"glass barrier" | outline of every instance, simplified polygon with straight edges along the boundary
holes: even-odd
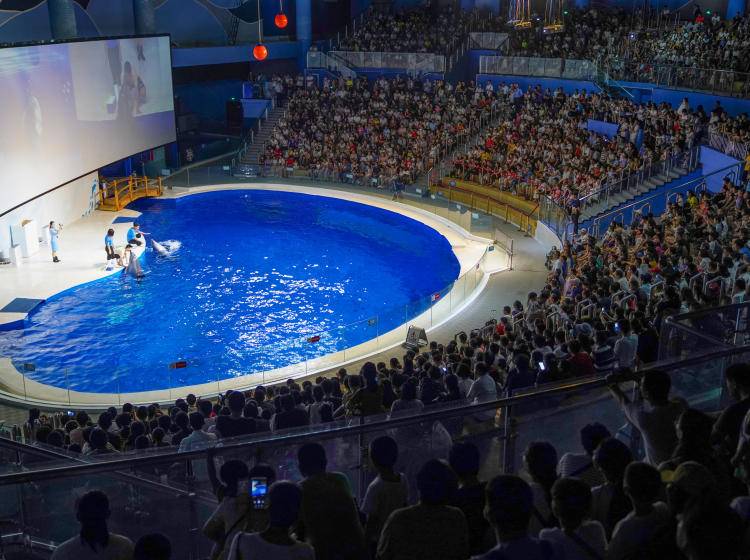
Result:
[[[351,68],[391,69],[396,70],[413,71],[425,73],[436,72],[444,72],[446,67],[445,56],[431,53],[423,53],[356,51],[344,51],[336,50],[329,53],[329,58],[337,59]],[[314,60],[318,64],[324,61],[318,54]]]
[[[470,43],[472,48],[494,50],[499,50],[506,46],[509,37],[509,33],[485,32],[471,32],[469,35]]]
[[[596,65],[592,61],[571,59],[526,57],[493,56],[481,55],[479,63],[480,74],[520,75],[590,80],[596,78]]]
[[[669,317],[663,322],[660,337],[663,342],[660,346],[660,359],[680,359],[694,355],[707,348],[714,349],[721,349],[744,346],[750,339],[750,302],[712,308]],[[722,293],[731,293],[733,281],[731,277],[711,276],[699,272],[690,281],[690,288],[708,294],[718,295]]]
[[[621,80],[652,83],[668,87],[725,94],[730,96],[745,97],[750,93],[750,74],[731,70],[710,69],[659,64],[653,64],[649,62],[636,62],[624,60],[608,61],[606,68],[608,73],[617,80]]]
[[[260,433],[244,438],[225,439],[213,447],[177,454],[173,448],[152,448],[147,451],[84,457],[66,465],[17,461],[13,468],[0,473],[0,484],[5,518],[18,520],[18,530],[38,541],[56,544],[78,533],[74,515],[75,499],[90,489],[102,489],[112,501],[109,530],[136,539],[146,532],[160,531],[169,537],[179,558],[204,558],[212,545],[200,530],[217,504],[211,480],[211,469],[217,470],[228,459],[239,459],[250,464],[267,463],[275,470],[277,479],[301,480],[296,458],[299,447],[314,440],[326,449],[329,470],[346,474],[358,503],[375,474],[366,455],[370,440],[387,433],[399,443],[399,458],[395,469],[407,477],[411,502],[416,499],[415,476],[422,464],[430,458],[446,458],[451,445],[457,441],[471,441],[479,447],[481,460],[480,479],[486,480],[500,473],[523,472],[523,452],[531,441],[552,441],[560,457],[567,452],[580,452],[579,428],[593,421],[601,422],[632,448],[636,457],[642,456],[638,436],[631,428],[624,428],[624,415],[601,379],[572,379],[560,384],[535,387],[515,394],[513,398],[471,405],[458,401],[429,406],[421,413],[406,412],[347,418],[330,423],[277,433]],[[712,353],[681,362],[660,364],[672,377],[673,396],[685,399],[690,406],[709,412],[717,410],[722,400],[723,370],[729,363],[750,359],[750,348],[744,347]],[[0,449],[14,453],[19,444],[0,439]],[[252,523],[266,523],[260,517]]]

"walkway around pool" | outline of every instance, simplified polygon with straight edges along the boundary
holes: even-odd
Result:
[[[116,394],[75,392],[38,383],[25,376],[6,358],[0,358],[0,400],[18,400],[44,408],[65,406],[99,409],[115,403],[130,402],[145,403],[170,401],[189,392],[202,395],[213,395],[231,389],[242,389],[262,383],[272,383],[291,377],[301,378],[355,361],[373,357],[398,346],[404,341],[408,325],[405,324],[372,340],[348,349],[277,370],[193,386],[150,392]],[[485,287],[492,273],[507,268],[501,251],[487,252],[492,243],[488,239],[470,234],[448,219],[422,209],[392,201],[385,197],[318,187],[264,183],[233,183],[224,185],[167,191],[164,198],[178,197],[208,190],[233,189],[259,189],[284,190],[345,199],[390,210],[418,220],[433,228],[448,239],[461,265],[461,275],[471,276],[474,280],[455,287],[429,310],[408,322],[417,325],[431,325],[430,331],[440,328],[468,308]],[[79,284],[104,277],[103,235],[112,222],[113,213],[96,212],[90,216],[66,227],[61,242],[61,263],[53,264],[48,258],[47,247],[43,246],[41,251],[21,267],[0,271],[0,305],[19,297],[44,299]],[[113,224],[118,239],[123,239],[128,223]],[[20,313],[10,317],[0,317],[5,322],[24,320],[25,314]],[[117,217],[136,217],[137,213],[124,209]]]

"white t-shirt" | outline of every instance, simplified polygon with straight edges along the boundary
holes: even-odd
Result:
[[[542,529],[539,536],[540,540],[544,540],[550,542],[555,550],[557,558],[563,558],[566,560],[591,560],[592,556],[587,550],[572,538],[565,534],[562,528],[556,528]],[[606,535],[603,527],[598,521],[586,521],[574,532],[577,537],[584,542],[599,555],[600,558],[604,558],[606,554]]]
[[[95,552],[88,544],[82,542],[80,536],[78,535],[64,542],[56,549],[52,555],[51,560],[132,560],[134,548],[132,541],[126,537],[111,533],[110,532],[108,544],[106,548]]]
[[[623,408],[629,422],[639,430],[643,438],[646,455],[646,461],[653,466],[657,466],[670,458],[677,443],[677,437],[674,423],[687,406],[683,400],[675,400],[664,406],[651,406],[642,401],[623,404]]]
[[[404,475],[399,473],[400,480],[396,482],[385,481],[379,475],[368,485],[361,508],[368,518],[367,529],[367,537],[369,541],[377,542],[385,522],[393,511],[408,506],[409,488]]]
[[[291,546],[278,545],[270,543],[263,539],[259,533],[239,533],[232,542],[230,551],[228,558],[235,560],[315,560],[315,555],[314,550],[309,544],[298,542]]]
[[[614,345],[614,357],[619,367],[623,367],[630,368],[634,367],[637,351],[638,343],[638,339],[637,335],[632,334],[619,338]]]
[[[671,516],[667,505],[662,502],[657,502],[649,515],[639,517],[632,511],[624,518],[617,523],[613,532],[608,551],[608,560],[620,560],[632,557],[640,548],[648,543],[656,532],[670,522]]]
[[[591,487],[593,487],[604,483],[604,478],[600,471],[594,466],[592,458],[587,453],[565,453],[560,460],[558,464],[557,471],[560,477],[574,477],[579,478],[585,482]]]

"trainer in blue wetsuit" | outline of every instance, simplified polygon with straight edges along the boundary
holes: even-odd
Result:
[[[104,241],[105,245],[105,249],[107,256],[107,261],[117,258],[117,255],[115,254],[114,241],[114,230],[110,228],[105,236]]]
[[[127,243],[131,245],[141,246],[144,242],[143,236],[147,232],[141,232],[139,224],[136,222],[134,222],[132,227],[128,229],[127,234]]]
[[[57,226],[54,221],[50,221],[49,228],[50,240],[50,244],[53,260],[53,262],[57,263],[61,262],[57,255],[59,248],[59,233],[62,228],[62,225]]]

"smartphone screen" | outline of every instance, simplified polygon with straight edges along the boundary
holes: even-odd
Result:
[[[545,366],[544,362],[540,362],[542,361],[538,362],[538,366],[541,371],[544,371],[546,369]]]
[[[266,505],[266,499],[268,491],[267,480],[265,477],[251,477],[250,493],[254,509],[265,509]]]

